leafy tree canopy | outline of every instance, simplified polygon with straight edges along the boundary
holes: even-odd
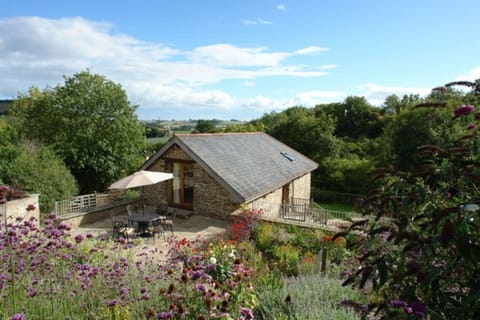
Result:
[[[406,171],[399,171],[390,166],[377,169],[375,173],[376,185],[364,200],[363,209],[365,220],[353,223],[348,232],[336,234],[335,238],[346,233],[359,261],[345,283],[364,288],[367,284],[372,286],[374,299],[368,311],[378,312],[382,319],[480,319],[480,282],[479,278],[480,232],[480,138],[478,128],[480,117],[478,105],[462,104],[453,109],[448,108],[447,100],[437,104],[423,104],[418,112],[410,111],[407,119],[418,118],[414,124],[418,127],[427,127],[423,132],[445,132],[444,127],[434,131],[431,124],[439,124],[443,127],[451,125],[456,139],[439,140],[434,144],[423,145],[417,149],[418,153],[414,166]],[[480,101],[480,83],[465,83],[474,89],[465,98]],[[433,112],[441,107],[446,108],[449,121],[445,124],[442,112]],[[431,119],[440,116],[442,121],[429,123]],[[423,119],[423,125],[418,122]]]
[[[43,90],[33,87],[25,94],[20,95],[11,108],[11,112],[17,122],[17,128],[28,138],[36,140],[50,146],[65,162],[79,183],[82,194],[98,190],[103,190],[115,179],[130,172],[142,163],[141,152],[144,144],[143,129],[135,114],[136,106],[131,105],[122,87],[100,75],[92,74],[88,71],[83,71],[70,77],[64,76],[65,83],[54,88],[47,87]]]
[[[350,96],[345,99],[342,103],[334,103],[323,105],[318,105],[315,107],[316,113],[319,110],[323,110],[336,119],[335,135],[338,137],[350,137],[355,139],[364,137],[373,138],[380,136],[383,129],[383,122],[382,111],[378,108],[371,105],[368,102],[364,97]]]
[[[216,127],[216,122],[213,120],[209,120],[199,119],[197,122],[197,123],[193,132],[194,133],[213,133],[218,132],[217,128]]]

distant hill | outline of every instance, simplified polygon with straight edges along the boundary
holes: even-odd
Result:
[[[0,100],[0,115],[6,115],[9,108],[13,102],[13,100]]]

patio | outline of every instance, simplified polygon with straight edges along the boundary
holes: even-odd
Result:
[[[189,239],[193,239],[199,236],[205,238],[212,238],[227,231],[229,222],[209,217],[198,215],[194,215],[188,218],[177,217],[175,221],[174,234],[178,239],[186,238]],[[79,234],[84,235],[90,234],[95,237],[108,236],[112,236],[112,226],[110,218],[106,218],[95,222],[77,227],[72,229],[72,234],[75,235]],[[147,243],[153,244],[153,238],[143,238],[139,237],[134,239],[139,239]],[[163,240],[163,236],[158,239],[154,239],[156,244],[167,243]],[[166,231],[166,237],[171,235],[170,231]]]

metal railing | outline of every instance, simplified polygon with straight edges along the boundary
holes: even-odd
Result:
[[[109,204],[109,194],[100,194],[94,193],[92,194],[82,195],[69,199],[55,202],[54,212],[58,216],[63,216],[78,213],[86,212],[93,208],[104,206]]]
[[[306,225],[327,225],[327,210],[311,206],[309,200],[305,201],[295,201],[283,203],[261,202],[254,202],[249,204],[250,209],[261,209],[263,213],[260,219],[285,223],[298,223]]]
[[[349,212],[330,210],[323,208],[317,204],[304,199],[291,199],[291,201],[283,203],[261,202],[254,202],[248,205],[251,209],[262,209],[262,214],[261,219],[271,221],[284,223],[297,224],[315,227],[332,227],[350,222],[354,219],[360,217],[360,215],[354,212]]]

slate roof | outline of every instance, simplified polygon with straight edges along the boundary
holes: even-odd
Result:
[[[151,158],[141,167],[145,170],[175,143],[188,154],[219,183],[229,191],[232,201],[238,203],[248,202],[264,195],[312,171],[318,167],[317,163],[265,133],[258,132],[254,133],[197,134],[175,135]]]

